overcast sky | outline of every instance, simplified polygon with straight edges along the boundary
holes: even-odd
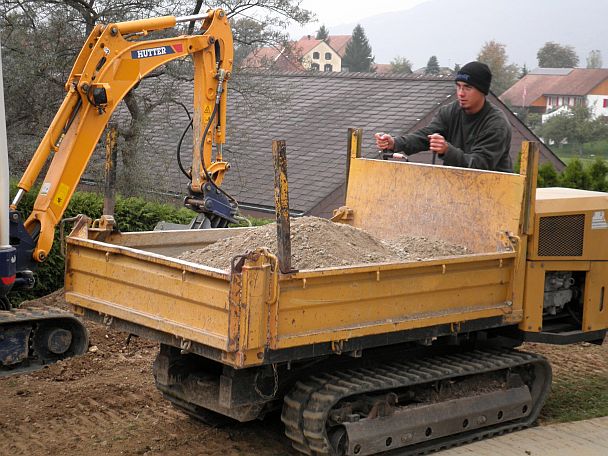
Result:
[[[308,34],[313,35],[321,25],[325,25],[331,33],[332,26],[355,22],[363,18],[393,11],[408,9],[427,0],[376,0],[372,1],[354,0],[302,0],[301,6],[317,14],[318,22],[309,24],[303,28],[296,24],[289,29],[290,36],[294,39],[298,39],[302,36]]]

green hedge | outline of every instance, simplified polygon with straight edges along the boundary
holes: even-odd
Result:
[[[586,164],[577,158],[570,159],[567,163],[566,167],[560,175],[549,162],[539,166],[538,181],[538,187],[551,187],[556,186],[606,192],[608,191],[608,162],[597,156],[594,160]]]
[[[169,204],[156,203],[133,197],[125,198],[118,196],[116,200],[115,217],[118,227],[122,231],[145,231],[152,230],[159,221],[166,221],[176,223],[189,223],[196,214],[187,208],[177,208]],[[11,301],[16,303],[46,295],[62,287],[64,283],[64,260],[60,254],[59,227],[55,231],[55,241],[47,260],[41,264],[36,272],[36,286],[31,290],[15,292],[11,294]],[[79,214],[84,214],[93,219],[101,217],[103,209],[103,197],[99,194],[88,192],[75,192],[64,214],[64,218],[74,217]],[[18,208],[25,218],[31,212],[35,198],[38,193],[37,189],[25,195]],[[11,195],[15,193],[16,187],[13,182],[11,186]]]

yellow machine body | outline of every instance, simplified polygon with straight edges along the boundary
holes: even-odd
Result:
[[[85,310],[131,322],[175,338],[181,344],[213,347],[222,361],[239,368],[264,363],[267,351],[303,350],[325,342],[335,351],[348,351],[352,340],[394,333],[396,339],[414,329],[436,328],[456,334],[474,327],[519,325],[523,331],[540,331],[543,306],[544,278],[535,272],[547,267],[588,271],[589,296],[583,332],[608,327],[606,304],[597,302],[607,281],[606,229],[590,229],[599,212],[608,210],[606,195],[600,194],[594,198],[580,198],[572,191],[573,202],[564,212],[586,213],[585,258],[555,258],[544,260],[536,257],[538,237],[545,233],[539,222],[555,202],[541,189],[534,203],[529,196],[530,176],[364,159],[355,155],[351,158],[346,204],[348,210],[342,221],[381,237],[393,237],[406,234],[445,239],[468,247],[473,254],[421,261],[326,268],[280,274],[275,256],[262,249],[248,255],[242,270],[224,271],[175,259],[180,252],[199,247],[234,233],[234,229],[152,233],[111,234],[105,243],[89,239],[86,229],[68,238],[66,297],[81,313]],[[369,176],[387,184],[383,190],[369,188]],[[575,204],[582,199],[589,207],[581,212]],[[530,168],[536,170],[532,156]],[[534,221],[526,227],[525,220]]]
[[[55,226],[59,223],[96,146],[113,112],[126,95],[150,72],[172,60],[191,55],[194,63],[194,132],[191,188],[195,192],[200,192],[203,185],[212,176],[216,184],[220,185],[228,165],[218,153],[213,160],[212,145],[225,143],[227,82],[233,65],[233,39],[227,16],[222,10],[210,10],[202,21],[201,34],[148,40],[144,39],[149,32],[176,26],[176,18],[171,16],[95,26],[77,58],[66,85],[66,96],[19,183],[20,194],[31,189],[48,158],[53,156],[32,211],[24,226],[37,241],[33,256],[35,261],[43,261],[49,253],[53,240]],[[215,117],[206,137],[202,139],[204,127],[210,119],[217,101],[219,96],[219,115]]]
[[[160,350],[153,367],[157,388],[179,409],[204,421],[212,411],[245,422],[280,408],[286,435],[302,454],[334,455],[378,454],[401,447],[424,452],[443,448],[447,443],[473,440],[534,424],[551,385],[551,367],[543,357],[512,349],[524,340],[560,343],[603,340],[608,326],[605,292],[607,277],[606,233],[607,195],[563,190],[536,190],[538,145],[524,144],[520,175],[361,158],[359,148],[361,131],[351,131],[346,204],[335,212],[333,221],[349,224],[386,239],[409,235],[443,239],[467,247],[471,253],[418,261],[365,264],[293,271],[289,267],[288,225],[282,218],[276,257],[262,244],[235,257],[229,271],[176,259],[179,254],[251,228],[134,233],[100,233],[81,223],[68,238],[65,287],[67,300],[84,316],[160,342]],[[428,403],[423,399],[438,392],[446,396]],[[474,393],[466,386],[468,381],[485,389]],[[277,188],[286,193],[287,179],[280,179]],[[286,203],[277,197],[281,212]]]
[[[539,305],[543,300],[548,275],[555,272],[571,272],[579,276],[581,281],[585,283],[582,299],[582,315],[578,330],[585,332],[605,330],[608,326],[608,197],[606,193],[564,188],[542,188],[537,190],[536,207],[534,222],[534,235],[528,239],[528,256],[526,266],[526,278],[524,308],[526,317],[519,327],[524,331],[539,332],[547,329],[543,317],[543,307]]]

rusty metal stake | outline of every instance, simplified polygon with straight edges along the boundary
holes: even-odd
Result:
[[[115,203],[116,164],[117,156],[117,149],[116,145],[117,137],[117,128],[115,125],[111,125],[108,130],[106,137],[106,149],[104,175],[105,182],[104,189],[104,200],[103,215],[114,215]]]
[[[286,144],[284,140],[275,140],[273,143],[273,154],[275,166],[275,208],[277,227],[278,260],[280,271],[285,274],[291,272],[291,248],[288,189],[287,173]]]

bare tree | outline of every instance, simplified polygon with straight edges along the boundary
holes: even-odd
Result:
[[[208,7],[214,8],[221,7],[226,11],[232,23],[237,61],[234,71],[238,72],[238,61],[246,56],[250,50],[267,45],[287,42],[286,25],[291,22],[306,23],[313,17],[310,12],[300,7],[300,2],[296,0],[216,0],[204,2],[200,0],[174,0],[170,1],[140,0],[4,0],[0,8],[0,35],[4,46],[6,97],[9,136],[15,138],[10,143],[23,145],[11,157],[11,162],[24,165],[56,111],[64,95],[63,88],[73,63],[85,39],[98,22],[108,23],[164,15],[184,16],[197,13]],[[124,99],[130,118],[118,132],[122,137],[121,151],[125,168],[133,168],[142,140],[141,135],[147,118],[155,108],[170,101],[172,84],[181,80],[191,80],[191,60],[173,62],[147,76],[145,84],[153,89],[145,91],[135,88]],[[183,28],[159,32],[165,35],[196,32],[191,22]]]

